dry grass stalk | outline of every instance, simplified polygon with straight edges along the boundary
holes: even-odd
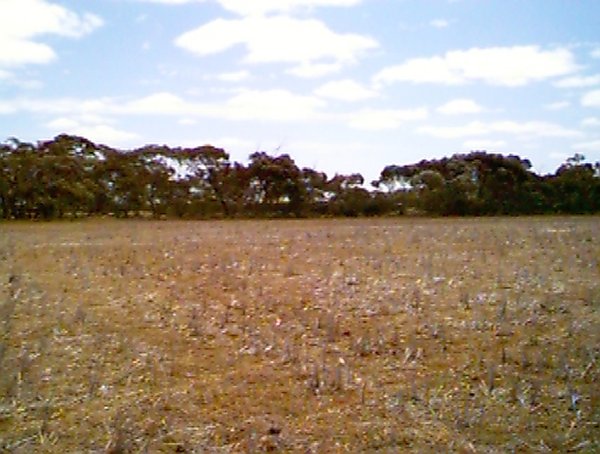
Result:
[[[596,424],[600,414],[597,391],[600,321],[598,253],[598,218],[503,219],[192,222],[91,221],[63,224],[3,224],[0,257],[11,257],[0,262],[0,450],[28,452],[161,452],[177,450],[192,452],[237,452],[273,449],[292,452],[380,451],[395,452],[482,452],[600,450]]]

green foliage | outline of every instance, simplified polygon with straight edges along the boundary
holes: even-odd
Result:
[[[557,213],[597,213],[600,207],[600,178],[594,166],[584,163],[584,157],[580,155],[571,158],[553,175],[541,177],[531,171],[531,163],[516,156],[506,156],[477,151],[465,155],[459,154],[439,160],[425,161],[405,166],[388,166],[381,172],[380,179],[373,183],[376,187],[385,186],[390,192],[407,194],[408,209],[435,215],[507,215]]]
[[[84,138],[62,134],[49,141],[30,144],[12,138],[0,145],[0,217],[4,219],[48,219],[96,215],[198,218],[247,217],[362,216],[395,215],[413,213],[448,216],[541,214],[546,213],[597,213],[600,209],[600,163],[586,163],[584,156],[578,154],[569,159],[552,175],[540,176],[532,172],[530,162],[517,156],[506,156],[478,151],[404,166],[390,165],[383,169],[378,180],[371,182],[376,191],[366,190],[362,174],[336,175],[329,179],[325,173],[309,168],[300,169],[289,155],[272,156],[264,152],[252,153],[248,165],[232,162],[227,151],[207,145],[193,148],[171,148],[167,146],[150,145],[134,150],[118,150],[96,144]]]

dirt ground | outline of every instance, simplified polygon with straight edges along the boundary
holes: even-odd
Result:
[[[544,218],[414,219],[182,222],[94,220],[58,223],[0,223],[0,453],[147,452],[214,453],[245,452],[446,452],[469,453],[540,452],[600,452],[600,217]]]

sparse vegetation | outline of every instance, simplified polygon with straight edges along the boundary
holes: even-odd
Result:
[[[0,225],[0,451],[20,453],[39,452],[408,452],[598,452],[600,448],[600,234],[598,217],[548,218],[418,219],[166,222],[97,220],[40,224],[14,222]]]

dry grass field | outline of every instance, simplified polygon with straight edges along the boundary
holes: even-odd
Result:
[[[99,221],[0,224],[0,452],[104,453],[371,452],[455,452],[459,453],[600,452],[600,218],[533,218],[258,221],[205,222]]]

